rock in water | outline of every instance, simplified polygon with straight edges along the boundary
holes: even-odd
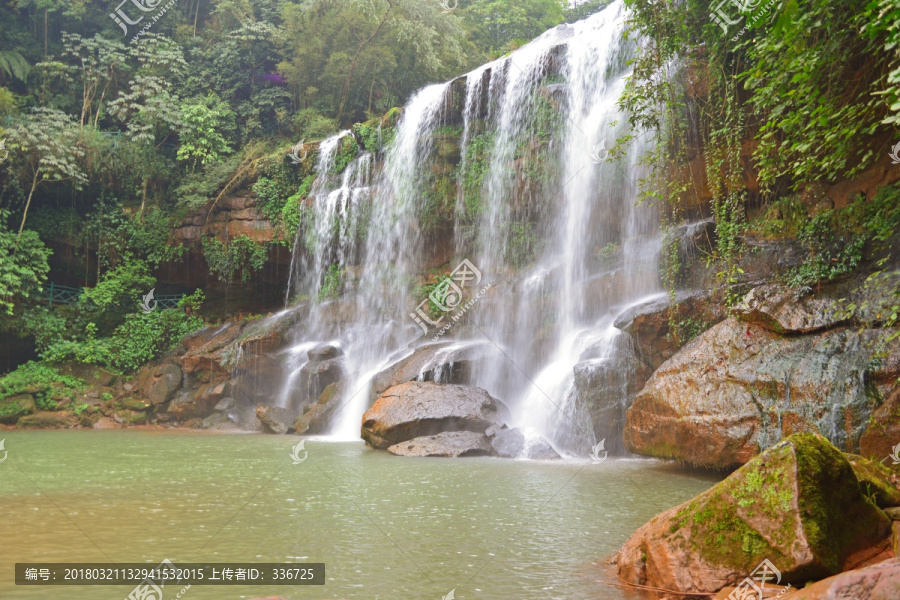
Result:
[[[754,459],[706,492],[683,504],[656,516],[631,536],[616,556],[619,577],[627,582],[683,592],[711,592],[740,582],[767,558],[782,574],[782,584],[804,582],[838,573],[850,554],[878,543],[888,535],[891,526],[888,518],[862,495],[852,468],[842,454],[819,434],[794,434]]]
[[[387,447],[387,451],[399,456],[438,457],[484,456],[490,454],[490,444],[488,439],[484,434],[468,431],[454,431],[441,433],[431,436],[419,437]]]
[[[283,408],[263,405],[256,408],[256,416],[267,430],[273,433],[282,434],[292,430],[294,421],[296,417],[295,413],[287,409]]]
[[[517,458],[521,453],[525,445],[525,435],[517,428],[511,429],[502,429],[496,432],[491,439],[491,445],[494,452],[497,456],[508,458]]]
[[[427,382],[411,382],[388,388],[364,414],[361,433],[364,440],[376,449],[383,449],[400,442],[448,431],[470,431],[483,434],[489,426],[508,420],[508,410],[501,402],[491,397],[485,390],[475,387]]]

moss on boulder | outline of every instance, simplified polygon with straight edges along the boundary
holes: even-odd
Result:
[[[791,436],[752,460],[708,491],[683,504],[657,516],[631,536],[616,557],[619,575],[624,581],[683,592],[712,592],[741,581],[766,558],[782,572],[784,582],[803,582],[828,576],[840,571],[844,562],[851,553],[879,542],[889,534],[890,523],[886,516],[862,494],[852,467],[843,454],[818,434],[801,433]]]

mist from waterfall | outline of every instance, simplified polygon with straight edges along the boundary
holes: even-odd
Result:
[[[362,151],[339,175],[332,174],[337,150],[350,131],[321,142],[310,210],[295,242],[288,297],[308,305],[307,321],[295,331],[296,348],[307,349],[310,342],[329,342],[342,347],[351,384],[343,389],[342,407],[331,432],[340,439],[359,439],[360,418],[370,402],[369,382],[374,374],[431,339],[410,316],[425,300],[416,279],[436,264],[445,266],[444,275],[466,258],[492,287],[441,340],[489,342],[499,350],[477,363],[470,383],[484,388],[511,408],[517,425],[546,437],[561,452],[583,454],[597,441],[589,407],[578,400],[573,373],[576,364],[609,368],[622,348],[620,332],[611,325],[616,314],[642,297],[658,293],[658,219],[652,208],[637,204],[638,159],[645,150],[639,141],[627,145],[624,155],[606,160],[618,137],[631,133],[617,103],[629,71],[630,44],[624,38],[626,11],[620,0],[586,20],[552,29],[512,54],[476,69],[458,81],[424,87],[408,102],[382,160]],[[442,129],[452,125],[461,130],[452,221],[441,224],[452,240],[449,252],[439,253],[434,236],[422,227]],[[534,159],[538,171],[527,185],[516,165]],[[342,294],[335,297],[329,293],[336,273],[346,273]],[[476,160],[487,166],[477,179],[469,173]],[[626,403],[625,390],[610,402]],[[538,156],[533,139],[544,145]]]

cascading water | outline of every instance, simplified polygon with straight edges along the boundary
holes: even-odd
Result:
[[[350,133],[346,131],[321,143],[312,203],[295,244],[289,296],[309,301],[308,320],[296,332],[296,349],[313,342],[329,342],[343,349],[346,372],[341,411],[334,418],[333,435],[358,440],[361,415],[370,402],[368,383],[376,372],[408,354],[422,331],[408,315],[424,298],[414,284],[426,268],[468,259],[492,285],[492,292],[469,311],[466,323],[445,337],[489,342],[502,350],[478,362],[470,380],[510,406],[518,426],[536,431],[561,451],[582,453],[596,440],[590,407],[579,401],[573,369],[608,368],[622,346],[612,322],[622,307],[659,291],[657,217],[649,207],[636,205],[640,143],[632,143],[624,156],[606,161],[606,150],[628,132],[627,119],[616,107],[628,72],[629,45],[624,39],[625,7],[620,0],[587,20],[553,29],[510,55],[481,67],[458,81],[423,88],[408,102],[382,160],[364,152],[347,165],[341,176],[333,174],[337,154]],[[434,224],[427,223],[437,186],[455,185],[451,210],[438,230],[451,239],[450,252],[438,253]],[[447,155],[441,132],[454,126],[460,134],[456,168],[448,176],[436,158]],[[608,402],[625,404],[623,392]],[[342,294],[334,294],[342,277]],[[285,388],[295,384],[288,374]]]

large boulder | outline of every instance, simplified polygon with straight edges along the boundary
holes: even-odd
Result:
[[[491,445],[488,439],[484,434],[470,431],[449,431],[430,436],[419,437],[390,446],[386,449],[393,454],[401,456],[438,457],[483,456],[490,454]]]
[[[183,372],[179,365],[173,362],[167,362],[162,364],[149,366],[142,370],[133,384],[138,394],[145,398],[154,406],[170,401],[182,384]]]
[[[293,430],[293,424],[296,418],[296,414],[292,411],[281,407],[267,406],[257,406],[256,413],[257,417],[264,427],[267,432],[278,434],[283,434]]]
[[[422,346],[407,354],[374,376],[372,382],[372,397],[377,398],[390,388],[411,381],[433,381],[438,383],[469,384],[472,368],[476,363],[499,352],[495,345],[485,342],[439,342]]]
[[[508,410],[501,402],[493,398],[482,388],[450,384],[439,384],[431,382],[410,382],[389,388],[363,416],[362,438],[374,448],[383,449],[400,442],[448,431],[469,431],[483,434],[489,426],[508,420]]]
[[[63,428],[74,424],[74,418],[67,412],[62,411],[58,412],[38,412],[23,416],[17,421],[17,426],[23,428]]]
[[[888,341],[894,330],[839,328],[812,335],[784,336],[759,325],[728,318],[689,343],[655,372],[626,414],[625,445],[629,451],[716,468],[734,468],[792,433],[807,431],[822,433],[844,451],[855,453],[880,395],[885,394],[897,374],[900,340]],[[884,350],[888,356],[885,360],[873,361]]]
[[[900,482],[900,478],[888,468],[881,463],[867,459],[861,456],[849,453],[844,455],[850,464],[859,482],[861,493],[870,498],[881,508],[892,507],[900,505],[900,490],[897,486]]]
[[[840,452],[823,437],[815,434],[797,434],[779,443],[751,461],[706,492],[655,517],[632,535],[615,557],[619,576],[625,582],[688,593],[714,592],[728,585],[737,585],[767,558],[782,574],[782,583],[798,583],[829,576],[841,571],[850,554],[882,542],[890,532],[890,520],[862,494],[851,466]]]
[[[516,458],[520,456],[525,446],[525,436],[521,430],[517,428],[503,428],[496,432],[491,438],[491,445],[493,453],[504,458]]]
[[[791,591],[781,596],[780,600],[895,600],[900,599],[900,558],[894,558],[862,568],[847,571],[814,583],[802,589]]]
[[[900,456],[900,387],[896,387],[891,393],[885,402],[875,409],[870,424],[860,438],[859,445],[859,454],[880,461],[891,455]]]

